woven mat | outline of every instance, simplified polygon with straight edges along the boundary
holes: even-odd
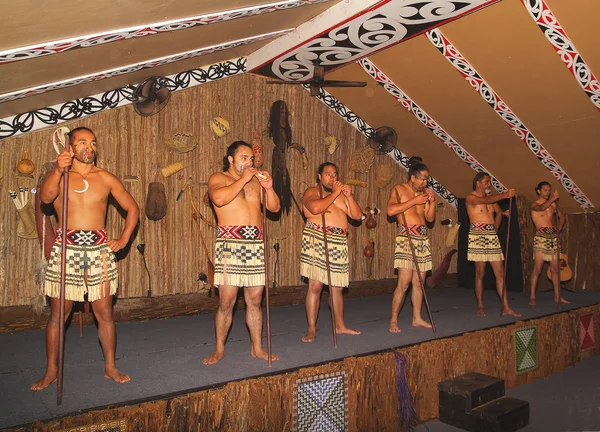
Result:
[[[345,372],[330,373],[297,380],[294,386],[294,432],[330,431],[334,432],[347,430],[347,378]]]
[[[516,374],[522,374],[537,369],[538,365],[537,333],[537,326],[528,326],[530,327],[519,328],[514,331],[514,338],[516,361]]]

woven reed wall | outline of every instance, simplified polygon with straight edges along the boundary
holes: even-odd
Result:
[[[161,430],[166,431],[293,431],[294,384],[297,380],[318,375],[346,371],[347,377],[348,431],[400,431],[394,353],[388,352],[358,358],[351,357],[340,361],[279,375],[229,383],[220,388],[202,391],[171,399],[144,403],[140,405],[102,410],[45,422],[36,422],[29,426],[13,429],[18,432],[31,431],[53,431],[126,418],[129,431]],[[406,382],[410,389],[418,419],[423,422],[438,417],[438,382],[472,371],[493,375],[505,380],[507,390],[550,375],[584,360],[600,354],[600,304],[568,312],[497,328],[469,333],[452,338],[435,340],[398,350],[406,357]],[[531,325],[537,326],[538,369],[517,376],[515,365],[514,330]],[[579,352],[579,316],[593,312],[595,325],[596,349]]]
[[[306,148],[309,161],[308,170],[303,170],[300,155],[294,151],[287,156],[293,192],[298,202],[307,185],[314,185],[316,167],[326,159],[339,164],[342,180],[353,178],[369,182],[367,188],[355,187],[356,199],[361,206],[376,206],[382,210],[375,233],[376,251],[371,278],[376,279],[395,277],[392,269],[395,225],[385,219],[385,209],[391,186],[379,190],[374,183],[376,164],[394,164],[388,156],[377,156],[369,173],[359,174],[348,171],[352,151],[367,145],[364,136],[299,86],[267,86],[261,77],[242,75],[173,93],[168,106],[156,116],[145,118],[136,115],[131,105],[119,108],[68,124],[70,128],[86,125],[95,131],[99,145],[98,165],[123,179],[127,176],[137,176],[139,181],[125,181],[125,186],[140,205],[142,212],[140,227],[125,258],[119,261],[120,283],[118,297],[125,298],[144,296],[149,285],[141,255],[135,250],[138,243],[146,243],[146,257],[152,277],[153,296],[197,292],[204,289],[198,278],[199,271],[208,272],[186,192],[179,201],[174,200],[188,177],[192,177],[195,203],[207,219],[214,222],[212,211],[201,202],[209,175],[220,168],[226,147],[235,139],[251,141],[254,128],[263,133],[262,141],[265,151],[265,169],[270,169],[270,156],[273,145],[266,134],[270,105],[277,100],[285,100],[292,114],[290,118],[293,140]],[[35,186],[34,178],[16,177],[14,168],[26,148],[36,166],[36,180],[44,163],[56,158],[51,142],[52,129],[48,129],[1,141],[0,147],[0,192],[3,212],[0,221],[0,306],[28,305],[38,289],[31,276],[32,264],[41,256],[37,240],[24,240],[16,236],[17,214],[6,192],[20,185]],[[278,280],[280,286],[299,285],[299,259],[302,219],[296,207],[280,222],[269,222],[270,243],[280,242],[280,269]],[[350,228],[351,281],[368,279],[367,261],[362,252],[369,239],[368,229],[364,226]],[[147,220],[144,215],[144,205],[149,182],[164,182],[168,203],[166,218],[156,222]],[[167,150],[163,139],[175,130],[183,130],[197,135],[200,144],[192,152],[181,154]],[[443,245],[447,229],[437,224],[431,232],[434,266],[441,261],[447,250]],[[217,115],[226,119],[231,123],[231,132],[223,138],[215,139],[208,122]],[[112,205],[108,217],[109,236],[120,236],[124,221]],[[161,178],[159,168],[183,160],[184,170],[166,179]],[[449,217],[456,220],[456,210],[438,198],[438,221]],[[327,153],[324,139],[329,133],[336,136],[341,144],[332,156]],[[212,255],[215,229],[204,224],[202,230]],[[405,181],[406,171],[397,167],[393,183]],[[272,264],[275,258],[274,250],[270,248]],[[456,272],[454,262],[449,271]]]

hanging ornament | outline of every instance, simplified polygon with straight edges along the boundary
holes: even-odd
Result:
[[[25,149],[22,160],[18,162],[16,168],[19,173],[26,175],[32,174],[35,168],[35,166],[33,162],[29,159],[29,152]]]

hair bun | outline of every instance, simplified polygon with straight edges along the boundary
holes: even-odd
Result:
[[[409,166],[414,166],[420,163],[422,163],[422,158],[418,156],[414,156],[409,159]]]

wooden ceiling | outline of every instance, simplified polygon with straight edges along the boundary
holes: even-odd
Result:
[[[151,76],[166,76],[237,58],[247,71],[286,80],[310,79],[315,60],[327,68],[327,79],[367,81],[365,88],[330,88],[326,90],[373,128],[390,125],[399,133],[398,149],[408,156],[421,155],[434,177],[457,197],[468,194],[475,171],[485,169],[495,177],[497,188],[510,187],[534,200],[534,185],[546,179],[561,193],[561,206],[568,211],[593,210],[600,204],[600,188],[593,175],[600,170],[600,85],[593,75],[600,72],[600,35],[594,22],[600,13],[598,0],[411,0],[293,0],[273,2],[253,0],[192,1],[188,0],[104,3],[83,3],[70,0],[50,0],[34,9],[28,2],[7,3],[0,42],[0,139],[33,130],[18,124],[25,114],[138,83]]]

